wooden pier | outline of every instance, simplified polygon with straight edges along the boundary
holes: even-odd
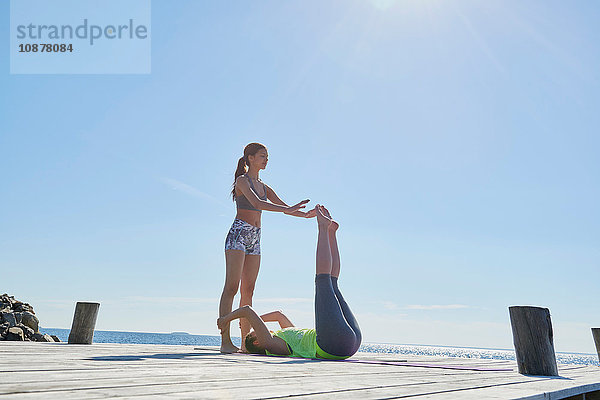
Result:
[[[0,342],[0,398],[23,399],[88,399],[112,397],[203,399],[269,399],[292,398],[321,399],[394,399],[398,398],[435,399],[600,399],[600,367],[594,366],[559,365],[559,377],[524,376],[518,373],[515,361],[509,361],[359,353],[349,361],[308,360],[245,355],[221,355],[216,347],[116,344],[70,345],[61,343]]]

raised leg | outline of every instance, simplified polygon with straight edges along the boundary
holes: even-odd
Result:
[[[338,301],[335,294],[332,283],[332,278],[330,274],[318,274],[315,279],[315,317],[316,339],[318,346],[323,350],[331,355],[343,357],[352,355],[355,352],[356,336],[353,330],[345,319]]]
[[[343,357],[352,355],[355,347],[356,335],[346,320],[336,296],[332,281],[332,272],[333,259],[330,244],[329,228],[332,220],[327,216],[326,211],[322,206],[317,206],[317,217],[319,230],[317,246],[315,290],[315,323],[317,335],[317,343],[321,349],[332,355]]]
[[[332,257],[329,239],[329,227],[331,223],[331,219],[327,218],[322,212],[318,205],[317,208],[317,212],[318,234],[316,254],[316,274],[332,274]]]
[[[354,353],[358,350],[362,341],[362,334],[358,323],[349,306],[342,295],[338,287],[338,278],[332,276],[332,285],[334,292],[343,314],[344,318],[348,324],[352,329],[355,335],[356,339],[354,346]]]
[[[249,305],[252,306],[252,299],[257,278],[260,266],[260,255],[246,255],[245,258],[241,278],[241,285],[240,289],[241,297],[239,306]],[[245,336],[250,332],[250,323],[244,318],[240,318],[240,327],[242,342],[242,351],[246,351],[244,341]]]
[[[338,280],[340,273],[341,264],[339,251],[337,241],[336,234],[339,227],[339,223],[332,219],[331,215],[328,210],[324,208],[324,215],[332,220],[332,221],[329,227],[329,240],[332,256],[332,286],[337,299],[345,319],[352,329],[356,336],[355,351],[358,350],[362,340],[362,335],[358,323],[351,310],[341,293],[338,287]]]
[[[224,288],[221,297],[219,307],[219,316],[221,317],[230,313],[232,310],[233,299],[237,293],[241,279],[245,255],[243,251],[239,250],[225,250],[226,266],[226,275]],[[237,352],[239,349],[231,342],[230,329],[229,326],[221,331],[221,352],[226,353],[230,353]]]
[[[337,278],[340,274],[340,265],[341,267],[340,256],[337,241],[336,234],[337,228],[338,230],[339,225],[336,221],[332,221],[332,222],[328,230],[329,240],[332,257],[332,269],[331,276]]]

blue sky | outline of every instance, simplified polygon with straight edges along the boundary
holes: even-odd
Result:
[[[208,2],[187,0],[152,2],[152,73],[148,75],[9,75],[9,57],[0,58],[0,177],[4,186],[0,200],[0,289],[34,305],[42,326],[69,328],[75,301],[92,300],[102,302],[97,329],[217,334],[215,322],[224,276],[223,241],[236,212],[229,196],[235,166],[245,144],[256,140],[268,146],[270,162],[261,177],[291,204],[305,198],[326,204],[341,224],[339,236],[342,258],[341,287],[357,315],[367,341],[511,348],[508,305],[537,305],[551,308],[557,351],[595,352],[589,328],[600,324],[596,293],[600,279],[599,140],[600,50],[597,39],[600,8],[595,2],[390,0]],[[263,214],[262,263],[254,303],[259,312],[280,308],[298,325],[311,326],[316,222],[268,212]],[[0,3],[0,53],[9,54],[9,2]]]

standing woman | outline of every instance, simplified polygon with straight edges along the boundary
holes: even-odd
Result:
[[[309,200],[304,200],[293,206],[289,206],[279,198],[275,192],[259,179],[259,171],[265,169],[268,161],[268,153],[266,147],[259,143],[250,143],[245,147],[243,156],[239,159],[236,171],[232,194],[237,206],[237,215],[227,236],[225,244],[226,274],[225,283],[219,306],[219,316],[223,317],[232,311],[233,300],[239,288],[241,292],[240,307],[247,305],[252,305],[252,297],[260,265],[260,252],[261,214],[262,210],[280,212],[299,217],[310,218],[316,216],[316,209],[306,212],[300,211]],[[221,331],[221,353],[231,353],[239,350],[231,341],[229,325]],[[250,330],[250,326],[247,320],[240,319],[241,338],[246,336]],[[245,350],[243,342],[241,350]]]

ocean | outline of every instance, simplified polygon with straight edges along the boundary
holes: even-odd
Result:
[[[364,343],[359,350],[365,352],[387,354],[418,355],[482,359],[515,360],[514,350],[438,346],[420,345],[390,344]],[[97,330],[94,334],[94,343],[101,343],[149,344],[176,345],[220,346],[220,336],[202,335],[193,335],[185,333],[171,333],[173,334],[109,331],[101,331]],[[557,362],[564,364],[593,365],[600,366],[597,354],[579,353],[568,353],[556,352]],[[68,339],[69,329],[40,328],[41,332],[56,336],[65,343]],[[240,346],[240,338],[233,337],[233,343]]]

